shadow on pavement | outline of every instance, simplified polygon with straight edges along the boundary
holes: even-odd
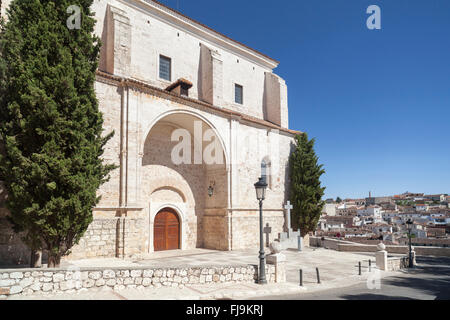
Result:
[[[397,297],[385,295],[375,294],[360,294],[356,295],[346,295],[340,296],[341,299],[348,300],[418,300],[416,299],[409,298],[403,297]]]

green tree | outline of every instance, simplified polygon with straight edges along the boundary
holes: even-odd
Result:
[[[311,232],[316,230],[324,204],[322,198],[324,194],[325,188],[321,187],[320,176],[325,173],[322,165],[318,165],[318,158],[314,150],[315,139],[309,140],[307,134],[302,134],[295,137],[296,144],[295,149],[290,158],[290,181],[291,185],[290,192],[290,199],[294,207],[293,212],[293,223],[294,227],[301,228],[302,237]]]
[[[101,184],[107,181],[109,172],[116,166],[104,164],[101,158],[105,145],[113,133],[103,135],[103,117],[99,111],[94,86],[100,46],[99,39],[93,35],[95,23],[90,7],[94,0],[13,0],[9,9],[8,22],[2,24],[0,35],[0,142],[4,147],[3,155],[0,155],[0,180],[4,180],[8,195],[6,205],[10,212],[10,220],[16,232],[24,232],[23,241],[33,250],[47,250],[49,258],[49,267],[59,266],[61,257],[70,253],[70,249],[79,241],[93,219],[92,210],[98,203],[97,191]],[[77,5],[81,10],[81,26],[72,30],[67,27],[67,7]]]
[[[337,197],[336,202],[337,203],[339,204],[342,203],[342,199],[339,197]]]

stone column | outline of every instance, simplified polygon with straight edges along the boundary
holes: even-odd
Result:
[[[286,281],[286,256],[280,253],[276,254],[273,254],[266,257],[267,264],[270,264],[275,266],[275,283],[285,283]]]
[[[264,96],[263,101],[264,118],[268,121],[280,126],[281,124],[281,91],[280,84],[278,76],[270,72],[266,72],[265,75]]]
[[[387,271],[387,264],[388,258],[387,254],[386,247],[383,243],[380,243],[377,247],[379,251],[376,252],[376,265],[380,270]]]
[[[203,44],[201,44],[200,51],[200,67],[199,74],[200,72],[199,87],[199,99],[218,107],[223,107],[223,61],[221,55],[216,51],[212,50]]]
[[[131,63],[131,26],[130,21],[125,11],[109,5],[108,6],[102,37],[103,45],[101,51],[101,58],[99,64],[99,69],[115,75],[124,76],[129,76]]]

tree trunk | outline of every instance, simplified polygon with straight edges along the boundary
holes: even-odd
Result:
[[[48,268],[58,268],[60,267],[61,255],[61,254],[54,255],[49,253],[48,260]]]
[[[42,251],[34,251],[34,249],[31,253],[31,263],[30,267],[33,268],[41,268],[42,266]]]

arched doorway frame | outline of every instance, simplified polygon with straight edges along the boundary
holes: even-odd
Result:
[[[145,149],[146,143],[154,127],[165,120],[169,116],[178,114],[190,116],[203,122],[213,131],[221,146],[224,156],[227,181],[227,204],[228,208],[231,207],[231,168],[230,157],[227,146],[222,136],[219,132],[214,124],[203,115],[194,111],[179,109],[174,109],[160,114],[152,120],[147,128],[143,133],[140,144],[139,149],[138,167],[142,169],[142,162]],[[183,190],[179,189],[184,196],[187,197],[185,203],[149,203],[149,234],[148,253],[154,253],[154,223],[156,215],[164,208],[170,208],[176,211],[180,218],[181,238],[180,250],[186,250],[187,236],[187,216],[189,199],[191,198],[191,191],[184,194]],[[139,170],[138,178],[139,182],[141,178],[141,174]],[[156,189],[166,186],[159,185]],[[142,192],[141,191],[138,186],[138,192]]]

